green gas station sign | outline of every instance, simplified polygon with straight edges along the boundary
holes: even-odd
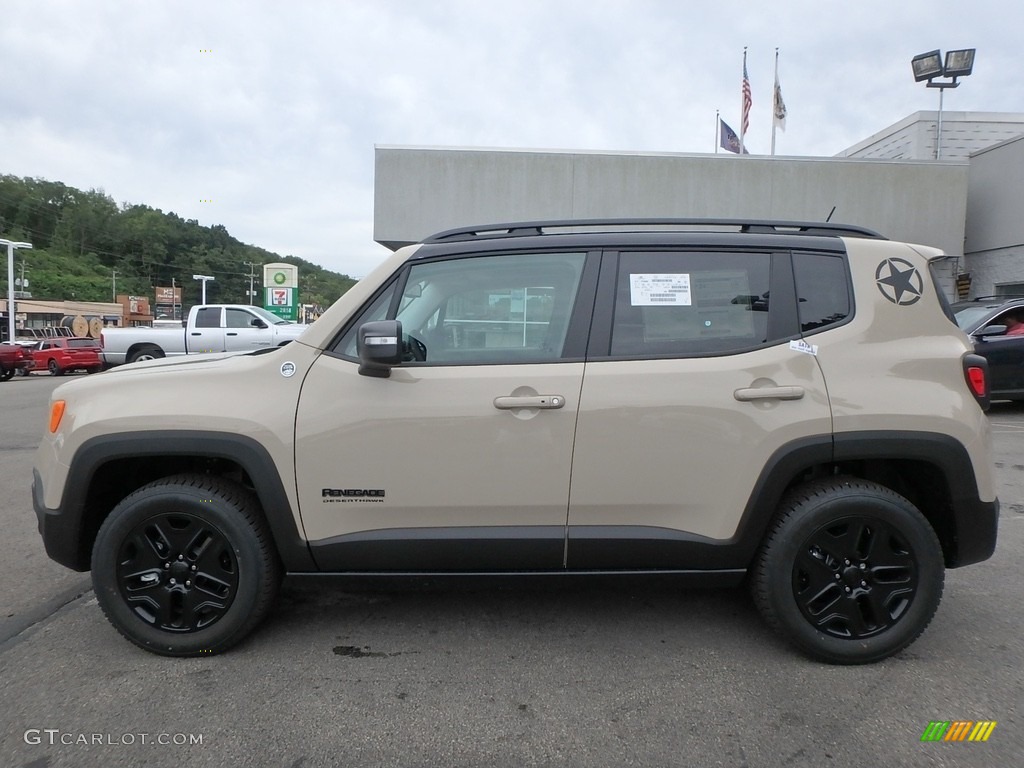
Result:
[[[264,308],[283,319],[291,321],[297,321],[299,317],[299,293],[297,277],[297,267],[291,264],[283,263],[265,264],[263,268],[264,302]]]

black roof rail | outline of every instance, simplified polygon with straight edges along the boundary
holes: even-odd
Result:
[[[994,301],[998,300],[1005,301],[1024,299],[1024,294],[1006,294],[1004,295],[987,295],[974,297],[971,301],[977,302],[986,301]]]
[[[609,219],[574,219],[515,222],[465,227],[446,230],[427,237],[423,242],[430,243],[490,238],[537,236],[549,234],[548,230],[561,229],[596,229],[613,228],[618,231],[634,227],[643,229],[677,227],[695,229],[699,231],[714,231],[729,228],[742,233],[787,234],[836,237],[847,236],[874,239],[888,239],[875,231],[859,226],[825,222],[695,218],[613,218]]]

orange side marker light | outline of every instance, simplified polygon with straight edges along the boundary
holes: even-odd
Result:
[[[65,411],[66,403],[63,399],[52,402],[50,415],[49,428],[50,433],[55,433],[58,429]]]

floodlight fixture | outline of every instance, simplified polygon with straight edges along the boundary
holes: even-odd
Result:
[[[945,58],[945,63],[943,69],[944,76],[954,78],[970,75],[972,73],[976,49],[975,48],[947,51]]]
[[[925,80],[930,80],[937,76],[942,76],[944,72],[940,49],[920,54],[912,58],[912,67],[915,79],[918,82]]]

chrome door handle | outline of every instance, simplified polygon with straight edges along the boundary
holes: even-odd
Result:
[[[792,400],[802,399],[806,391],[800,386],[775,386],[777,387],[745,388],[738,389],[734,391],[734,397],[737,401],[746,402],[765,399]]]
[[[562,408],[565,402],[565,398],[559,395],[539,395],[535,396],[508,396],[496,397],[493,402],[494,407],[498,409],[507,410],[521,408],[533,408],[556,409]]]

